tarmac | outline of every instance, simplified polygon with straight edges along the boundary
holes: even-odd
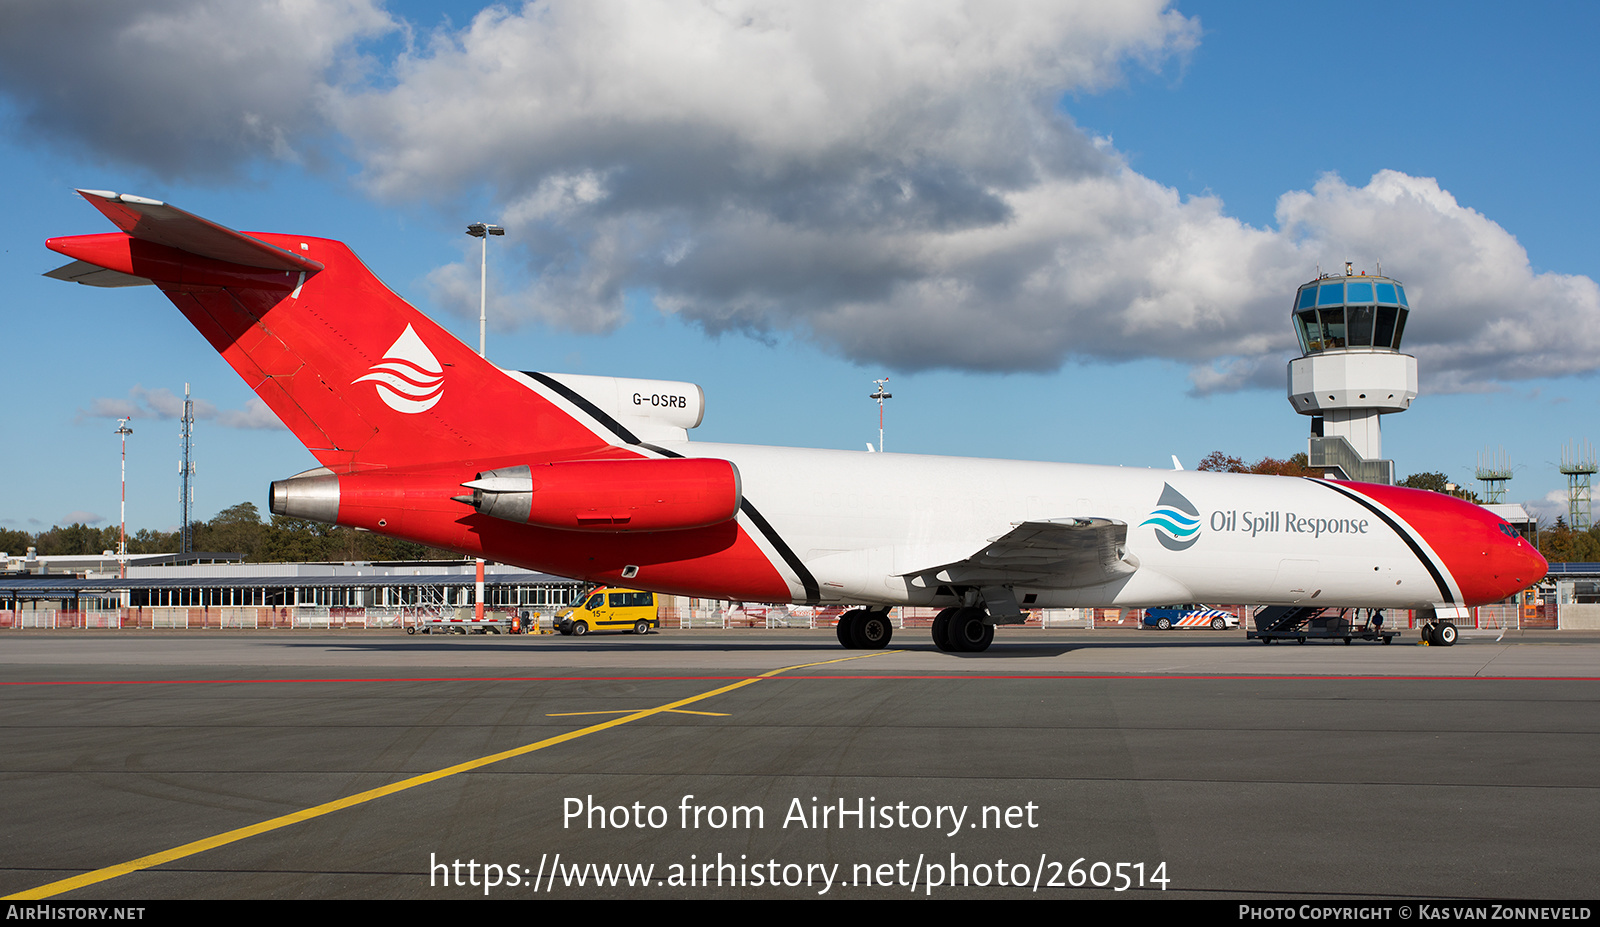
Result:
[[[1002,630],[986,654],[941,654],[920,630],[900,630],[886,651],[843,651],[828,631],[668,631],[647,636],[408,636],[396,631],[20,631],[0,636],[0,895],[68,903],[170,899],[748,898],[1200,898],[1281,904],[1303,900],[1592,899],[1600,847],[1600,633],[1467,631],[1455,647],[1327,643],[1259,645],[1238,632]]]

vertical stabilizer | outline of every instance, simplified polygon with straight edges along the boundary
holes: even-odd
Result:
[[[383,285],[342,242],[280,234],[236,232],[157,201],[98,191],[83,191],[123,232],[51,239],[47,246],[85,263],[155,283],[326,468],[338,472],[446,461],[472,461],[534,450],[572,457],[605,447],[596,435],[519,380],[495,367]]]

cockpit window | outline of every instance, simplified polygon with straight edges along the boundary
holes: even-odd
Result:
[[[1506,522],[1502,522],[1497,526],[1501,533],[1511,539],[1515,540],[1519,538],[1518,532]]]

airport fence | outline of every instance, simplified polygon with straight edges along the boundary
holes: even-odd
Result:
[[[115,609],[0,609],[0,630],[42,629],[325,630],[395,629],[418,625],[439,612],[431,607],[252,606],[172,607],[146,606]],[[848,606],[771,606],[662,595],[657,615],[663,629],[833,629]],[[1503,603],[1472,608],[1470,621],[1457,625],[1482,629],[1600,629],[1600,606],[1589,604],[1553,604],[1523,605]],[[1144,609],[1093,608],[1026,609],[1027,620],[1020,627],[1067,629],[1135,629],[1142,626]],[[896,628],[930,628],[940,609],[928,607],[901,607],[890,610]],[[1413,610],[1387,610],[1390,627],[1416,628],[1421,621]],[[1234,614],[1247,627],[1255,610],[1253,606],[1216,606]],[[539,611],[538,616],[548,627],[550,615]]]

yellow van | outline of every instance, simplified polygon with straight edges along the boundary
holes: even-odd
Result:
[[[655,596],[650,592],[608,587],[599,587],[591,592],[580,604],[575,604],[558,613],[554,621],[555,629],[564,635],[583,635],[593,631],[630,631],[642,635],[659,626]]]

